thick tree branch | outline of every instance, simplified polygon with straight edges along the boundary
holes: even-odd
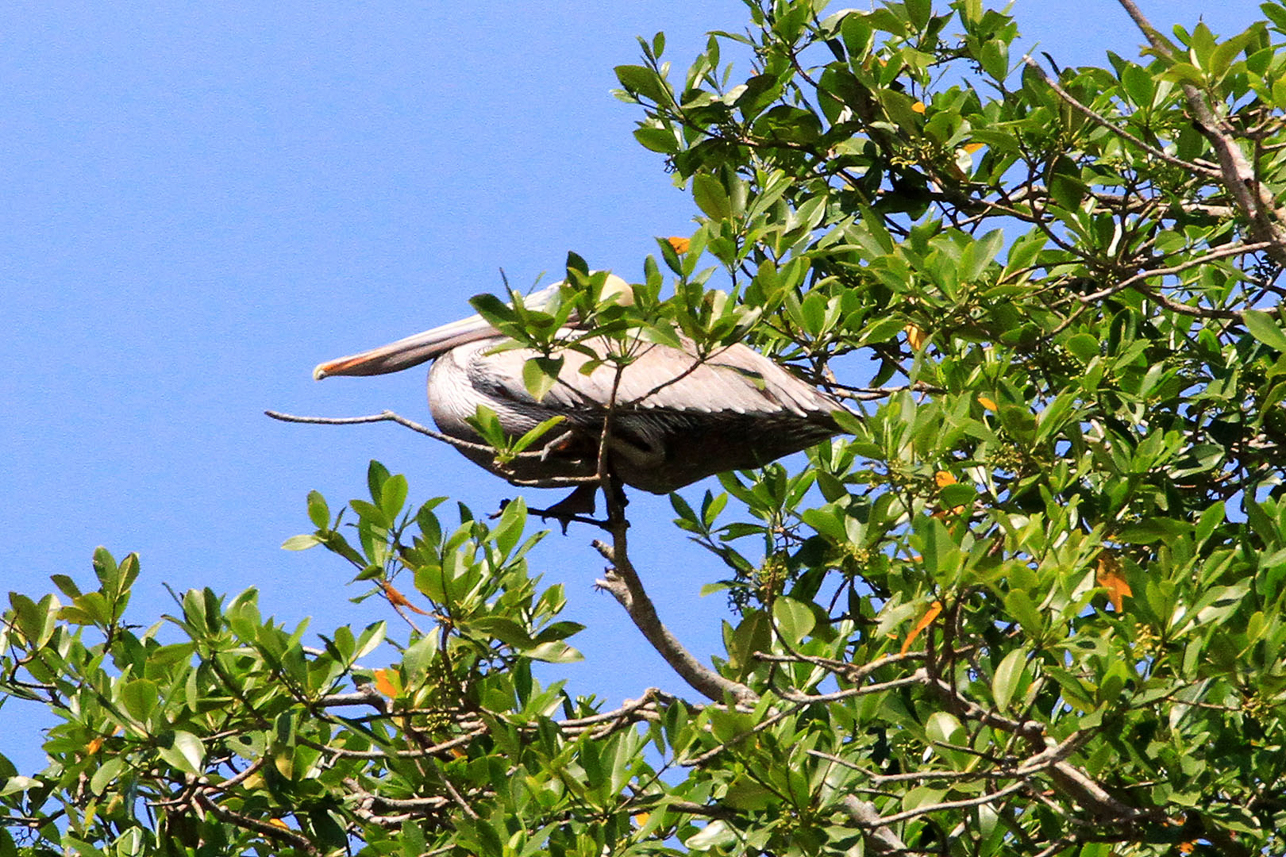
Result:
[[[1205,95],[1192,83],[1181,83],[1192,119],[1216,152],[1224,184],[1242,214],[1249,222],[1252,238],[1271,244],[1267,252],[1279,264],[1286,265],[1286,213],[1276,206],[1271,191],[1260,182],[1241,148],[1211,107]],[[1147,39],[1157,55],[1171,62],[1176,62],[1177,47],[1153,27],[1132,0],[1118,0]]]
[[[896,854],[908,851],[906,844],[890,829],[885,824],[874,805],[850,795],[841,799],[841,805],[852,821],[865,832],[867,843],[876,854]]]
[[[729,695],[740,704],[752,705],[758,701],[758,695],[745,685],[724,677],[705,665],[683,646],[660,620],[655,609],[625,551],[626,542],[623,526],[613,530],[616,544],[615,548],[597,540],[592,544],[612,565],[604,578],[595,583],[614,596],[643,635],[672,668],[695,690],[712,701],[721,702]]]

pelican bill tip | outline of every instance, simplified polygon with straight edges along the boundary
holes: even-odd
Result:
[[[312,373],[313,378],[315,381],[319,381],[331,375],[327,370],[329,363],[322,363],[315,367]]]

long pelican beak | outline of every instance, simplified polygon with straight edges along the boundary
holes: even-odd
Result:
[[[473,315],[371,350],[325,362],[315,368],[313,374],[315,380],[337,375],[364,376],[392,373],[419,365],[463,344],[497,335],[497,331],[480,315]],[[547,307],[557,294],[562,284],[558,283],[523,298],[524,306],[537,310]]]
[[[313,376],[317,380],[336,375],[362,376],[384,374],[400,371],[428,361],[457,346],[496,334],[495,330],[481,317],[475,315],[363,352],[322,363],[314,369]]]

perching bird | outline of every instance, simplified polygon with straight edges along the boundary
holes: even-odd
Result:
[[[501,466],[489,451],[461,449],[471,460],[513,483],[546,487],[560,479],[596,476],[605,417],[613,406],[606,458],[609,472],[625,484],[657,494],[667,493],[710,475],[730,470],[755,468],[819,442],[841,431],[831,414],[843,406],[771,360],[740,343],[718,348],[702,359],[687,339],[682,349],[638,340],[589,339],[581,343],[599,355],[625,352],[633,358],[620,370],[609,360],[582,374],[590,358],[576,349],[557,352],[565,361],[553,386],[538,400],[524,384],[523,366],[539,353],[528,349],[494,350],[508,340],[480,316],[468,317],[366,352],[320,364],[313,376],[390,374],[434,359],[428,378],[428,401],[434,421],[445,435],[480,445],[486,442],[469,421],[482,405],[493,410],[506,434],[517,438],[552,416],[564,420],[540,440],[544,455],[521,457]],[[593,509],[593,486],[586,486],[550,511],[557,515]],[[608,274],[602,294],[627,304],[632,301],[632,290],[622,279]],[[522,299],[525,307],[538,310],[550,306],[559,295],[560,283]]]

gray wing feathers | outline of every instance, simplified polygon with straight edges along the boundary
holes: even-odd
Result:
[[[703,361],[691,353],[661,345],[640,343],[635,360],[618,373],[615,366],[603,363],[587,374],[581,372],[590,359],[577,351],[566,351],[558,382],[539,403],[542,407],[574,410],[607,408],[615,389],[617,407],[699,413],[778,414],[787,412],[799,417],[829,413],[839,407],[838,403],[762,355],[739,343],[720,349]],[[515,402],[536,403],[522,382],[522,366],[534,353],[521,349],[492,353],[480,349],[470,364],[470,375],[485,377],[489,389]]]

